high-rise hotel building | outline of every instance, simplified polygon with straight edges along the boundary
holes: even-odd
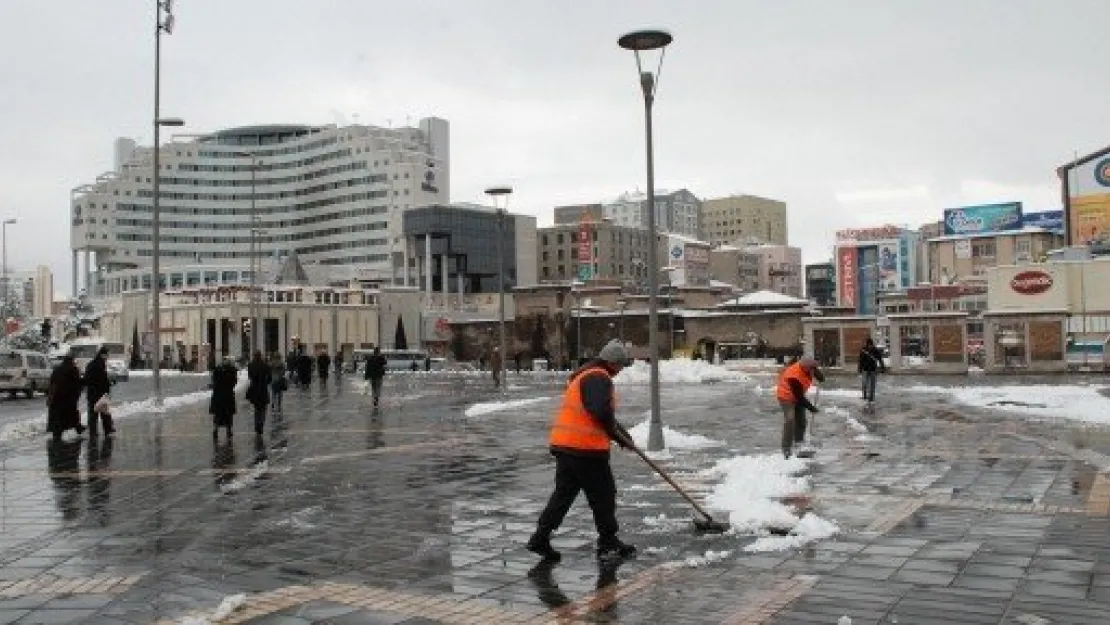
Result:
[[[170,288],[218,284],[229,275],[240,281],[249,279],[251,239],[254,232],[259,263],[295,252],[303,263],[353,268],[361,275],[376,275],[384,283],[398,283],[404,244],[402,213],[414,207],[450,202],[449,122],[438,118],[425,118],[415,127],[268,125],[234,128],[201,135],[177,135],[160,148],[160,249],[163,284]],[[94,296],[150,288],[152,253],[153,150],[123,138],[117,141],[115,170],[71,191],[71,248],[73,252],[74,292],[78,292],[78,276],[84,276],[84,287]],[[207,272],[204,267],[243,267],[239,272]]]

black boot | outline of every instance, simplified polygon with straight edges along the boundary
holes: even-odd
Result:
[[[532,535],[526,546],[528,550],[540,556],[546,561],[556,562],[561,559],[561,554],[551,546],[549,537],[541,535],[537,533]]]
[[[602,559],[621,558],[628,558],[634,556],[637,552],[636,548],[632,545],[625,543],[614,537],[607,539],[598,539],[597,556]]]

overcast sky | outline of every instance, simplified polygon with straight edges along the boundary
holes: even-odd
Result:
[[[265,122],[402,124],[433,114],[451,121],[453,201],[480,201],[488,184],[508,182],[516,188],[511,208],[535,214],[549,224],[554,205],[596,201],[644,187],[642,108],[632,55],[617,48],[616,37],[628,30],[649,26],[669,29],[676,38],[665,59],[656,108],[657,187],[685,186],[703,198],[745,192],[788,202],[791,243],[803,247],[806,263],[828,259],[834,229],[891,223],[913,225],[938,220],[944,207],[1020,199],[1029,211],[1060,207],[1055,166],[1109,143],[1106,23],[1110,23],[1110,3],[1103,0],[915,0],[756,0],[550,0],[177,0],[175,33],[163,39],[162,115],[183,117],[194,132]],[[20,219],[9,231],[9,266],[25,268],[44,263],[54,267],[57,291],[70,291],[68,192],[112,167],[112,140],[121,135],[151,141],[154,0],[4,0],[0,10],[0,216]]]

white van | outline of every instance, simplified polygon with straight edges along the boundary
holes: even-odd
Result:
[[[74,356],[75,363],[83,373],[88,364],[96,355],[101,348],[106,348],[108,352],[107,361],[107,369],[109,377],[112,381],[127,381],[129,377],[129,370],[126,360],[126,350],[124,344],[104,340],[97,338],[79,338],[69,344],[69,353]]]
[[[20,350],[0,351],[0,392],[7,391],[14,398],[18,392],[23,392],[27,398],[32,398],[36,392],[46,393],[48,389],[51,371],[47,355],[39,352]]]

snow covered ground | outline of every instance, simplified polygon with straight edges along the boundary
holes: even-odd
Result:
[[[664,448],[669,451],[678,450],[698,450],[723,446],[722,442],[701,435],[683,433],[668,427],[663,426]],[[642,449],[646,448],[649,434],[650,422],[646,420],[628,430],[635,444]]]
[[[524,408],[547,402],[550,398],[546,396],[500,401],[475,403],[464,410],[464,416],[469,417],[476,417],[499,412]]]
[[[660,382],[664,386],[695,384],[708,384],[724,382],[747,382],[751,380],[750,376],[740,372],[731,370],[723,366],[711,364],[703,360],[679,359],[659,360]],[[647,385],[650,381],[650,366],[646,363],[638,361],[620,372],[615,379],[615,383],[620,386]]]
[[[814,541],[831,537],[839,531],[836,525],[811,513],[799,517],[791,506],[782,501],[791,498],[805,498],[811,490],[809,478],[801,475],[813,460],[796,458],[784,459],[778,454],[742,455],[718,461],[716,465],[707,471],[707,476],[722,479],[711,491],[706,501],[710,508],[728,511],[730,524],[737,533],[758,535],[759,539],[745,548],[749,553],[797,548]],[[771,528],[791,531],[787,536],[771,536]]]
[[[912,386],[900,390],[906,392],[926,393],[947,395],[957,402],[967,406],[991,409],[1049,419],[1058,418],[1098,424],[1110,424],[1110,399],[1098,391],[1108,388],[1101,385],[1030,385],[940,387],[924,385]]]

